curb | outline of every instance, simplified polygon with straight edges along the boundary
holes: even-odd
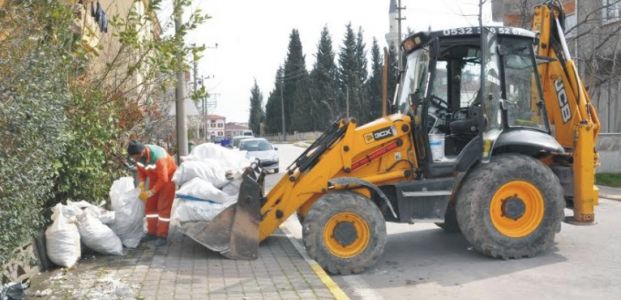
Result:
[[[604,198],[610,200],[612,200],[621,201],[621,195],[614,195],[604,194],[600,194],[599,196],[600,198]]]
[[[614,200],[621,201],[621,188],[602,185],[596,185],[599,189],[599,198],[604,198],[610,200]]]
[[[284,226],[279,227],[284,233],[287,238],[292,244],[297,251],[309,265],[313,271],[330,291],[336,300],[348,300],[350,299],[345,293],[338,285],[323,269],[314,259],[310,258],[298,240],[294,238],[290,231]]]
[[[304,148],[304,149],[308,148],[309,145],[305,143],[298,142],[291,144],[297,147]]]

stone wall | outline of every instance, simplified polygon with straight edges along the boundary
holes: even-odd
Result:
[[[600,165],[597,169],[597,173],[621,173],[621,133],[604,133],[599,135],[597,142],[597,149],[599,153],[600,159]]]

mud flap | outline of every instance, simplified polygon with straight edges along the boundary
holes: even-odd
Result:
[[[252,260],[257,258],[259,241],[260,206],[261,200],[261,187],[257,180],[253,170],[251,168],[247,168],[242,176],[242,181],[238,198],[237,203],[228,207],[210,221],[204,222],[186,222],[180,224],[180,231],[197,242],[211,250],[221,253],[224,256],[231,259]]]

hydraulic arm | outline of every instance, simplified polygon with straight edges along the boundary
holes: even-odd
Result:
[[[543,88],[545,105],[550,123],[554,127],[553,134],[557,140],[571,156],[569,161],[572,165],[573,183],[574,218],[577,223],[591,223],[594,219],[594,206],[598,200],[597,188],[594,184],[594,172],[598,162],[598,157],[595,145],[600,126],[597,114],[591,103],[587,90],[578,74],[576,66],[569,52],[563,31],[564,15],[561,7],[554,2],[548,2],[535,8],[532,30],[539,33],[539,39],[536,52],[538,57],[546,61],[538,66]]]

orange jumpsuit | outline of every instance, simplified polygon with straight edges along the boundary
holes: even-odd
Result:
[[[175,185],[171,179],[176,169],[176,165],[173,157],[168,154],[165,149],[155,145],[145,145],[146,150],[146,155],[137,163],[138,177],[142,183],[148,178],[148,184],[145,182],[145,190],[150,190],[154,195],[146,200],[145,213],[147,224],[147,230],[148,234],[166,238],[168,234],[171,210],[175,194]]]

